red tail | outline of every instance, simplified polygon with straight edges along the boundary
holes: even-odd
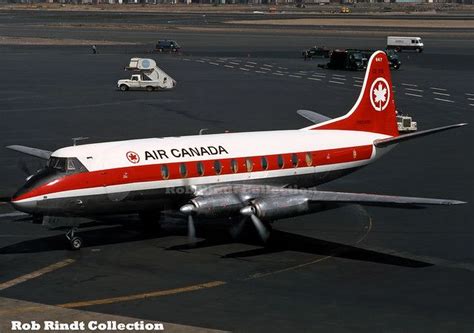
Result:
[[[396,118],[396,109],[393,94],[389,64],[386,54],[382,51],[377,51],[371,57],[369,61],[362,89],[357,101],[350,111],[344,116],[321,123],[307,129],[324,129],[365,131],[379,133],[394,136],[399,136]]]

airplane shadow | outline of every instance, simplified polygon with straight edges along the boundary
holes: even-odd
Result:
[[[164,248],[169,251],[184,251],[234,243],[240,243],[262,247],[255,249],[226,254],[221,258],[244,258],[287,251],[291,251],[368,262],[406,267],[417,268],[433,266],[433,264],[344,244],[305,236],[273,229],[270,237],[264,245],[252,227],[244,227],[237,239],[232,237],[226,224],[212,225],[203,224],[196,226],[197,236],[200,240],[193,243],[188,243]],[[184,224],[167,223],[161,229],[147,228],[138,221],[127,222],[123,219],[122,224],[107,227],[88,230],[79,230],[78,235],[84,239],[85,248],[162,238],[172,236],[184,236],[188,233]],[[20,254],[64,250],[69,246],[64,234],[55,234],[57,235],[23,241],[0,248],[0,254]],[[93,222],[85,226],[100,226],[101,222]]]

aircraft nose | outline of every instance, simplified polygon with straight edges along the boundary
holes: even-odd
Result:
[[[16,199],[14,198],[12,198],[11,203],[16,210],[23,212],[33,214],[36,208],[36,201],[14,200]]]

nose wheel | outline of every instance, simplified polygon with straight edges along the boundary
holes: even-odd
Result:
[[[68,239],[71,250],[79,250],[82,246],[82,242],[83,244],[82,238],[79,237],[75,235],[75,232],[78,230],[75,227],[71,229],[66,233],[66,238]]]

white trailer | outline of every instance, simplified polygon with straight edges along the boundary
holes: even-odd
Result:
[[[168,90],[174,88],[176,85],[176,81],[155,64],[157,63],[153,59],[139,58],[131,58],[129,65],[124,69],[136,72],[128,79],[122,79],[117,82],[117,86],[121,91],[134,90],[145,90],[149,91],[158,90]]]
[[[417,52],[423,52],[424,46],[424,45],[421,38],[419,37],[406,37],[392,36],[388,36],[387,39],[387,49],[393,49],[398,52],[400,52],[403,50],[414,50]]]

